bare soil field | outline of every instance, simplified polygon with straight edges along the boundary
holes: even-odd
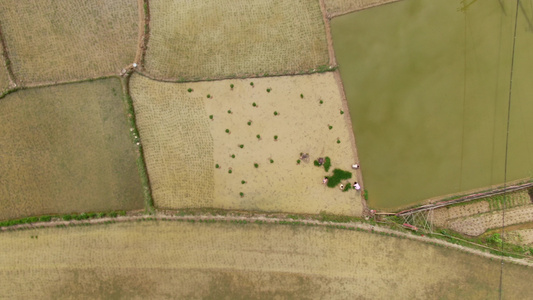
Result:
[[[145,58],[145,69],[150,75],[159,79],[176,80],[186,80],[204,78],[225,78],[234,76],[296,73],[310,70],[329,63],[325,28],[318,0],[274,1],[252,0],[236,0],[229,4],[225,1],[216,0],[198,1],[187,1],[168,0],[150,2],[150,37]]]
[[[124,0],[112,1],[99,0],[81,1],[56,1],[50,0],[28,1],[6,0],[0,2],[0,16],[2,27],[14,74],[22,85],[39,82],[51,82],[84,79],[119,73],[122,68],[133,62],[137,49],[139,24],[137,1]]]
[[[313,227],[297,227],[272,225],[165,222],[147,221],[77,227],[38,229],[26,231],[3,232],[0,238],[0,298],[35,298],[54,299],[75,297],[79,299],[100,298],[216,299],[311,298],[345,299],[366,298],[442,298],[485,299],[498,297],[500,262],[406,239],[389,237],[363,232]],[[528,282],[532,269],[505,263],[503,277],[504,298],[517,299],[533,293],[532,287]]]
[[[97,81],[22,90],[8,95],[0,101],[0,167],[0,220],[18,218],[35,215],[114,210],[126,210],[143,208],[143,199],[140,181],[135,162],[136,155],[134,145],[130,137],[120,81],[114,78]]]
[[[362,215],[361,195],[352,189],[343,193],[338,187],[330,189],[321,183],[325,176],[331,176],[332,170],[336,168],[350,171],[355,159],[348,113],[344,113],[342,98],[333,73],[309,75],[187,83],[166,83],[154,81],[139,75],[132,75],[130,86],[156,207],[163,208],[210,207],[241,210],[276,211],[314,214],[323,211],[336,214]],[[330,156],[332,166],[328,172],[312,163],[316,158]],[[350,184],[358,180],[360,172],[353,172]],[[301,153],[309,153],[309,159],[300,159]]]
[[[332,17],[352,12],[385,4],[398,1],[400,0],[324,0],[324,1],[328,15]]]

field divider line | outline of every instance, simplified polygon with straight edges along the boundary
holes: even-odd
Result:
[[[349,10],[336,13],[329,14],[329,19],[341,16],[355,12],[364,10],[384,5],[389,4],[400,1],[402,0],[385,0],[385,2],[376,1],[376,2],[366,5],[354,8]]]
[[[0,46],[1,46],[0,50],[1,50],[5,68],[6,68],[7,73],[9,82],[9,89],[13,89],[17,88],[18,83],[16,77],[13,72],[11,62],[9,58],[9,55],[3,33],[1,23],[0,24]]]
[[[496,255],[438,239],[425,236],[420,236],[409,233],[401,232],[377,225],[359,222],[348,222],[344,223],[304,219],[299,219],[259,216],[234,216],[210,215],[180,216],[164,214],[159,212],[154,215],[137,215],[110,217],[86,220],[74,220],[66,221],[60,220],[48,222],[41,222],[30,224],[23,224],[6,227],[0,227],[1,232],[13,231],[23,229],[33,229],[76,226],[94,224],[102,224],[119,223],[141,221],[172,221],[207,222],[213,220],[223,222],[246,222],[252,224],[257,223],[261,223],[281,225],[306,225],[344,229],[348,228],[353,229],[363,230],[369,233],[376,233],[389,235],[395,237],[405,238],[429,244],[435,244],[491,259],[498,260],[503,259],[508,262],[529,267],[533,267],[533,261],[526,259],[520,259]],[[475,243],[474,246],[481,246]]]
[[[329,65],[332,66],[336,66],[337,64],[335,55],[334,51],[333,42],[331,34],[330,23],[330,19],[327,13],[327,10],[325,5],[324,0],[319,0],[319,3],[322,15],[322,19],[324,24],[326,36],[327,45],[329,58]]]

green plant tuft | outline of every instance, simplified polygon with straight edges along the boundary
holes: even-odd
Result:
[[[333,171],[333,175],[328,178],[327,186],[331,188],[333,188],[337,186],[342,180],[346,180],[351,178],[352,177],[352,173],[348,171],[344,171],[340,169],[334,169]]]
[[[328,125],[329,130],[331,130],[333,127],[334,126]]]
[[[340,114],[343,115],[344,113],[344,111],[342,110],[340,110]]]
[[[190,93],[194,90],[192,88],[188,88],[187,92],[188,91]]]
[[[233,154],[230,156],[233,158],[235,158],[235,155]]]
[[[271,88],[268,88],[266,90],[269,94],[271,90]]]
[[[277,116],[278,114],[278,112],[276,111],[274,111],[274,115]]]
[[[231,130],[227,129],[224,131],[229,134],[231,132],[229,131]]]
[[[257,105],[254,101],[252,104],[253,107],[257,107]]]
[[[242,192],[240,192],[240,196],[243,197],[244,195],[244,193]]]
[[[220,167],[218,163],[217,165],[216,163],[215,168],[219,169]]]
[[[319,100],[319,104],[323,104],[323,100]]]
[[[232,172],[231,168],[230,170],[229,168],[228,173],[231,174]]]
[[[241,184],[245,184],[247,182],[245,180],[241,180]]]
[[[228,110],[227,113],[230,114],[233,112],[230,110]]]
[[[252,123],[252,121],[248,121],[247,124],[249,127]]]
[[[299,158],[297,161],[297,164],[300,164],[301,162],[301,160]]]
[[[340,144],[341,142],[338,138],[337,140],[337,144]]]
[[[324,167],[325,171],[328,172],[331,166],[331,162],[330,158],[326,156],[325,158]]]
[[[270,163],[274,163],[274,160],[272,159],[270,159]]]
[[[262,137],[258,134],[256,135],[257,139],[260,139]]]
[[[259,165],[256,163],[254,163],[254,167],[257,168],[258,168]]]
[[[300,96],[303,100],[304,96],[303,93],[302,95],[301,93]]]
[[[207,98],[211,98],[211,95],[209,94],[207,94]]]
[[[208,117],[212,120],[213,119],[213,115],[211,115]]]
[[[274,137],[274,140],[278,140],[278,136],[276,134]]]
[[[250,84],[253,88],[254,87],[254,83],[252,82],[250,82]]]
[[[244,146],[245,145],[241,144],[238,146],[242,149]]]
[[[230,88],[233,89],[234,88],[234,84],[230,84]]]

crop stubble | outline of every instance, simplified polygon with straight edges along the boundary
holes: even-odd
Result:
[[[150,1],[150,38],[145,58],[145,66],[148,73],[158,78],[171,79],[219,78],[249,74],[282,74],[306,71],[328,63],[328,53],[325,30],[318,0],[279,1],[243,0],[229,2],[217,0],[197,1],[167,1]]]
[[[119,297],[132,298],[222,298],[348,298],[367,297],[388,298],[455,298],[484,299],[497,297],[500,262],[410,240],[388,237],[362,232],[312,227],[294,227],[275,225],[198,224],[147,221],[83,227],[53,228],[0,233],[0,297],[51,298],[68,296],[107,298]],[[530,268],[508,264],[504,266],[504,295],[512,299],[533,294],[532,287],[527,281],[532,272]]]
[[[115,1],[94,0],[86,1],[55,1],[51,0],[35,1],[27,1],[5,0],[0,3],[0,16],[4,37],[7,45],[14,74],[22,84],[75,80],[98,77],[103,75],[116,74],[124,67],[133,62],[138,47],[138,9],[136,1],[121,0]]]
[[[254,88],[250,84],[251,80],[228,80],[212,82],[184,83],[162,83],[137,75],[132,75],[130,87],[137,115],[137,119],[156,206],[167,208],[201,207],[306,213],[318,213],[323,210],[331,213],[349,215],[362,215],[361,195],[354,191],[342,192],[337,188],[331,189],[322,184],[323,177],[329,175],[334,168],[349,169],[354,161],[350,128],[341,114],[342,100],[333,73],[300,76],[276,77],[254,79]],[[329,155],[333,168],[326,174],[323,167],[315,167],[312,160]],[[310,154],[310,160],[296,164],[301,152]],[[196,171],[199,176],[190,176]],[[351,183],[358,179],[354,176]]]
[[[141,186],[135,163],[135,151],[132,141],[129,137],[120,81],[116,79],[105,80],[23,90],[8,95],[0,101],[0,164],[2,168],[0,175],[0,219],[10,219],[36,215],[59,213],[138,209],[143,207]]]

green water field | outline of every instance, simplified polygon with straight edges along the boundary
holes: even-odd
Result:
[[[398,2],[369,9],[334,18],[331,24],[335,52],[348,101],[366,188],[369,193],[369,206],[376,209],[393,210],[421,203],[427,199],[484,188],[517,180],[532,178],[533,168],[533,0],[516,1],[500,0],[403,0]],[[511,66],[514,65],[511,95],[509,103]],[[513,43],[516,19],[516,39],[513,64]]]

